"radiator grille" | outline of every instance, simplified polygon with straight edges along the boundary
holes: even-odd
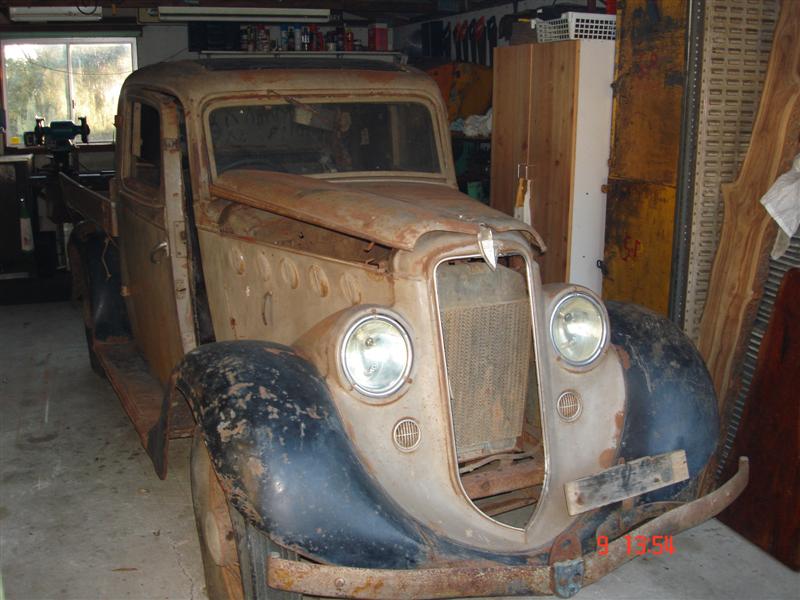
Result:
[[[524,277],[513,270],[501,267],[493,273],[482,262],[442,265],[438,276],[445,356],[451,395],[451,403],[458,458],[463,460],[512,449],[522,432],[530,366],[532,342],[530,304]]]

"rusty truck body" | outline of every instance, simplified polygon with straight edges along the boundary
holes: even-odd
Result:
[[[427,76],[401,64],[362,59],[299,59],[175,61],[141,69],[127,79],[120,94],[115,175],[109,190],[91,190],[64,176],[63,193],[77,217],[69,251],[84,301],[87,339],[94,368],[110,379],[162,478],[170,438],[193,435],[192,491],[209,593],[214,598],[352,597],[357,598],[428,598],[556,594],[566,598],[631,558],[623,535],[643,536],[647,544],[707,520],[731,502],[748,481],[746,460],[732,481],[698,499],[698,479],[717,442],[718,420],[712,383],[696,350],[672,322],[637,306],[603,302],[593,291],[568,283],[542,285],[537,260],[546,243],[532,227],[469,198],[457,191],[446,113],[439,91]]]

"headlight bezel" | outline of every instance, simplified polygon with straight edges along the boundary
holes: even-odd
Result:
[[[595,367],[601,357],[605,354],[609,344],[610,332],[610,325],[607,310],[601,301],[592,293],[588,290],[579,288],[571,288],[554,298],[548,321],[548,334],[552,348],[564,367],[574,371],[587,371]],[[599,313],[602,325],[602,332],[599,344],[589,358],[582,361],[574,361],[564,354],[557,344],[554,329],[559,309],[567,302],[578,296],[590,302]]]
[[[362,314],[356,318],[347,326],[339,343],[339,364],[343,380],[350,388],[362,396],[368,401],[379,402],[390,400],[395,397],[407,385],[414,362],[414,351],[408,325],[397,315],[383,311],[373,310],[366,314]],[[349,369],[346,356],[348,343],[355,332],[364,324],[373,320],[378,320],[388,323],[397,329],[405,345],[407,358],[404,370],[391,386],[380,392],[376,392],[359,385]]]

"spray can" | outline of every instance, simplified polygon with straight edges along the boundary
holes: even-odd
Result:
[[[20,230],[21,250],[26,253],[34,252],[34,243],[31,219],[24,198],[20,198]]]

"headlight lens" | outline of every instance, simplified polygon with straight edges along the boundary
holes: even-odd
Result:
[[[412,359],[412,352],[409,337],[404,328],[396,321],[385,315],[371,315],[360,320],[352,326],[345,337],[342,348],[342,363],[346,377],[355,388],[365,395],[377,397],[389,395],[401,387],[409,372]]]
[[[604,313],[597,301],[593,298],[582,293],[573,293],[560,300],[554,310],[551,320],[551,338],[557,352],[570,364],[576,366],[584,366],[596,359],[602,350],[606,340],[607,327]]]

